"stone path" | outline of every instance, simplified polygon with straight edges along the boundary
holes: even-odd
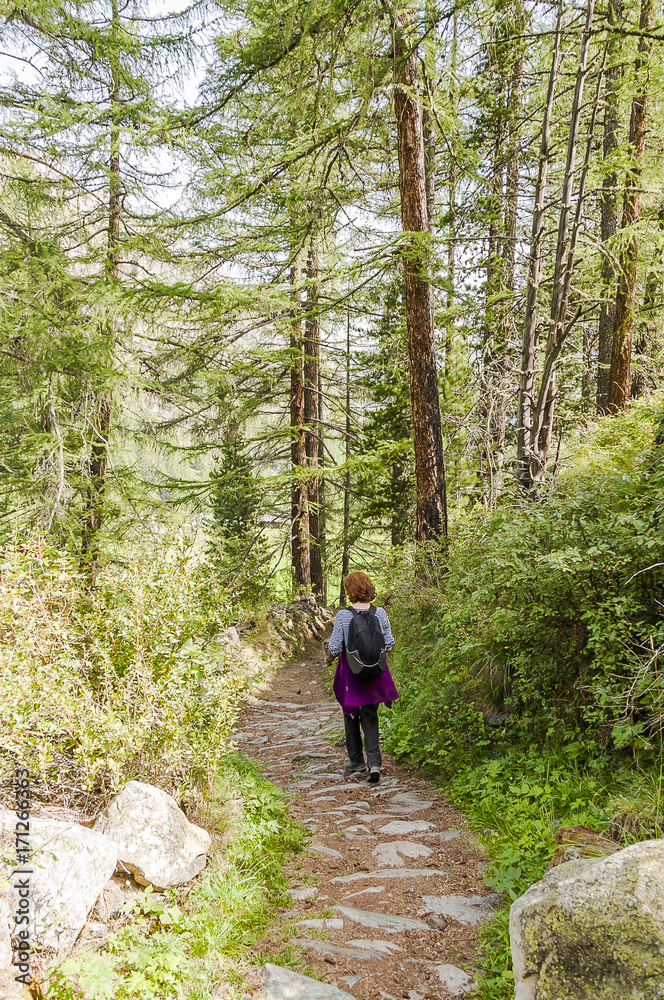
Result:
[[[269,779],[286,791],[292,815],[312,833],[306,849],[286,870],[291,877],[292,907],[283,913],[260,945],[265,953],[278,952],[287,942],[304,950],[307,960],[325,984],[268,963],[264,971],[264,993],[268,1000],[420,1000],[464,996],[473,992],[472,964],[477,945],[477,925],[488,918],[497,900],[482,885],[483,856],[459,814],[413,770],[385,758],[381,782],[377,786],[344,777],[345,750],[336,740],[343,725],[339,706],[325,697],[322,655],[313,649],[308,661],[288,664],[277,673],[264,696],[246,707],[236,739],[239,750],[257,761]]]

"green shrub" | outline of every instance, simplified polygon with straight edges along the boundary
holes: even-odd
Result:
[[[0,758],[5,786],[17,761],[31,769],[42,796],[64,795],[71,803],[90,793],[105,796],[131,777],[157,781],[180,795],[193,786],[227,752],[229,732],[248,683],[246,668],[230,648],[221,648],[213,638],[239,614],[225,592],[176,541],[167,539],[152,551],[140,552],[105,574],[99,591],[86,595],[71,559],[38,546],[18,545],[5,551],[0,567],[0,666],[4,681],[0,691]]]
[[[624,842],[661,835],[662,739],[664,696],[658,670],[663,629],[664,577],[660,563],[664,549],[664,457],[655,436],[663,400],[655,397],[633,405],[625,415],[600,421],[575,448],[575,455],[554,487],[537,503],[509,493],[497,510],[474,509],[455,515],[448,545],[427,567],[427,579],[415,585],[406,570],[394,588],[397,595],[390,612],[398,645],[392,666],[401,696],[384,720],[386,748],[423,766],[462,810],[484,843],[492,864],[486,884],[504,894],[505,907],[484,933],[480,1000],[496,1000],[513,996],[508,927],[508,904],[542,875],[553,851],[555,830],[561,825],[584,825],[608,832]]]

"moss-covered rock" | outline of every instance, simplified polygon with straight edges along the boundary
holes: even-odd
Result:
[[[634,845],[605,858],[594,858],[569,862],[552,869],[512,905],[510,915],[510,933],[515,981],[515,1000],[653,1000],[664,997],[664,840],[651,840]]]

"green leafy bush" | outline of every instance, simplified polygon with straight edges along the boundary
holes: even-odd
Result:
[[[0,567],[0,666],[4,680],[0,693],[0,757],[3,782],[9,782],[16,760],[29,767],[36,780],[38,793],[47,800],[54,792],[72,804],[91,794],[104,797],[131,777],[157,781],[181,796],[228,751],[228,734],[248,683],[247,670],[234,651],[215,642],[215,636],[239,614],[227,594],[176,539],[167,539],[152,551],[140,552],[105,574],[100,591],[86,595],[71,559],[38,546],[17,545],[5,551]]]
[[[393,669],[402,696],[384,719],[386,748],[423,765],[462,809],[484,843],[493,865],[486,883],[504,895],[506,905],[484,934],[482,1000],[513,996],[508,927],[508,904],[542,875],[553,851],[555,830],[561,825],[583,825],[608,832],[625,842],[661,834],[663,692],[659,668],[664,622],[663,550],[664,454],[656,433],[663,400],[653,396],[632,406],[624,415],[600,421],[574,448],[575,459],[562,472],[558,484],[536,503],[509,494],[497,510],[473,509],[456,516],[448,547],[428,565],[427,578],[413,589],[412,576],[396,581],[396,599],[391,612],[397,643]]]

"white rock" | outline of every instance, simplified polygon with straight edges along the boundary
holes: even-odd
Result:
[[[348,883],[361,880],[404,878],[412,878],[440,876],[449,877],[449,873],[443,870],[433,868],[423,869],[407,869],[379,869],[374,871],[362,872],[357,872],[342,876],[338,876],[330,880],[333,883]]]
[[[431,848],[419,843],[408,841],[397,841],[378,844],[371,853],[377,860],[378,867],[402,867],[405,863],[403,858],[429,857],[433,852]]]
[[[465,972],[457,967],[449,964],[443,964],[436,967],[441,984],[454,996],[462,996],[471,994],[476,990],[477,985],[474,979]],[[614,1000],[618,1000],[617,996]]]
[[[366,911],[344,906],[335,906],[333,910],[351,921],[370,928],[378,928],[389,933],[395,933],[407,930],[429,931],[430,927],[421,921],[383,912]]]
[[[14,976],[14,970],[8,971],[0,971],[0,997],[4,1000],[33,1000],[33,995],[30,991],[28,986],[15,981]]]
[[[422,897],[426,907],[422,912],[430,912],[453,919],[464,925],[474,925],[489,918],[484,897],[475,896],[467,897],[457,895],[431,896],[427,895]]]
[[[26,877],[30,880],[31,944],[53,948],[62,956],[70,951],[99,895],[115,870],[118,855],[116,843],[101,833],[71,822],[36,816],[30,818],[30,863],[25,868],[33,870],[30,876],[12,875],[12,865],[3,865],[0,874],[9,881],[8,892],[10,910],[15,913],[18,905],[18,882]],[[16,813],[3,809],[0,813],[0,830],[4,858],[15,858]]]
[[[401,947],[392,942],[381,939],[356,939],[346,942],[349,946],[371,951],[376,951],[384,955],[390,955],[394,952],[403,951]]]
[[[163,889],[190,881],[204,868],[211,841],[208,831],[189,822],[171,795],[152,785],[137,781],[130,781],[97,819],[94,829],[114,840],[118,846],[118,860],[125,869],[133,873],[138,883]]]
[[[297,927],[302,927],[306,929],[323,930],[339,930],[343,929],[344,923],[343,919],[337,918],[312,918],[299,921],[294,925]]]
[[[11,913],[9,903],[5,898],[0,897],[0,970],[9,970],[12,966],[13,955],[10,929],[13,923],[11,920]]]
[[[314,887],[306,887],[302,888],[289,890],[288,894],[294,902],[302,902],[312,900],[318,895],[318,890]]]
[[[664,995],[664,840],[652,840],[636,844],[607,857],[573,861],[556,866],[511,905],[510,928],[516,1000],[527,1000],[563,996],[567,1000],[647,1000]]]
[[[334,858],[342,858],[343,856],[340,852],[332,848],[329,848],[324,845],[312,842],[308,846],[309,850],[322,855]]]
[[[267,963],[263,969],[264,986],[263,993],[267,1000],[356,1000],[351,995],[330,984],[324,983],[299,974],[289,969]]]
[[[241,641],[237,630],[233,625],[224,631],[223,636],[226,643],[232,646],[241,646]]]
[[[426,832],[433,828],[433,824],[422,820],[409,821],[395,820],[380,828],[380,833],[392,835],[405,835]]]
[[[291,943],[303,948],[325,955],[333,957],[340,957],[348,959],[357,959],[361,961],[368,961],[374,959],[381,959],[385,957],[385,953],[377,950],[366,947],[341,947],[318,939],[298,938],[292,938]]]
[[[433,805],[432,801],[421,800],[416,792],[402,792],[395,795],[391,798],[387,804],[387,808],[393,813],[405,815],[409,815],[416,812],[427,810]]]

